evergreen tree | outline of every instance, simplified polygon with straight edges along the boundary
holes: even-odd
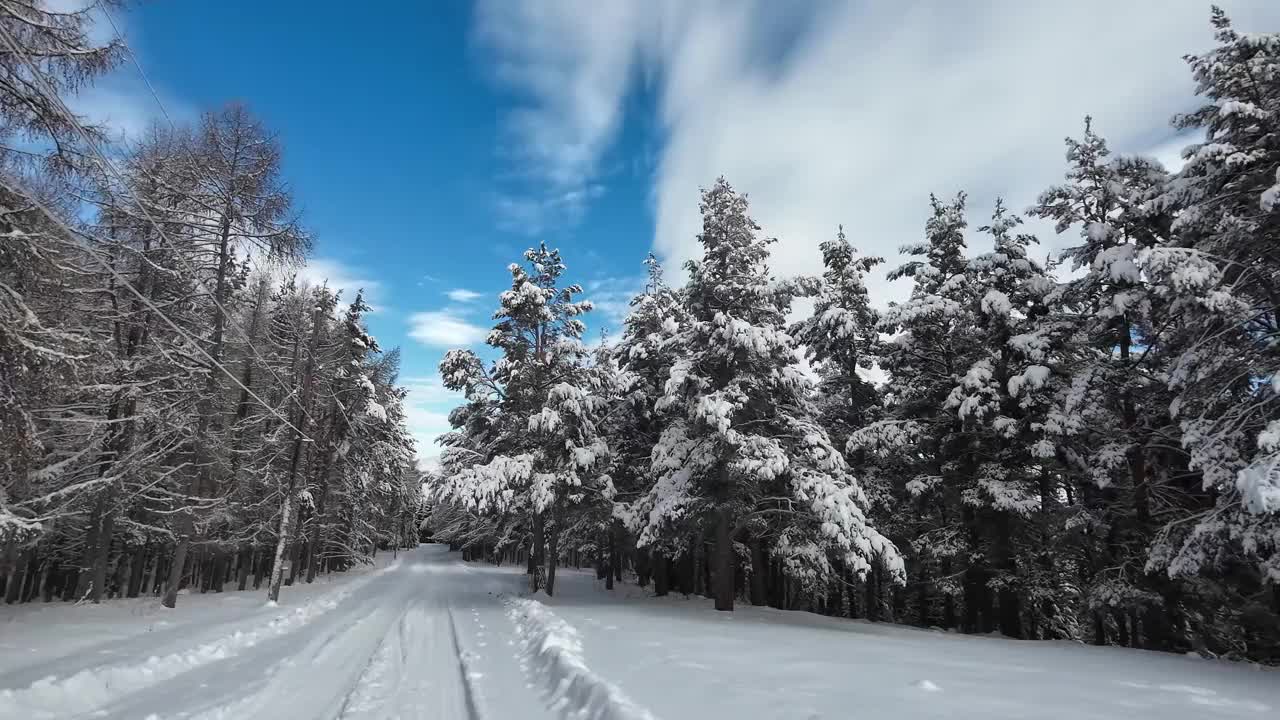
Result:
[[[902,569],[896,548],[865,521],[866,498],[819,423],[809,398],[810,384],[800,369],[784,321],[798,285],[774,283],[767,266],[768,243],[747,213],[747,201],[722,179],[702,194],[702,260],[687,263],[690,279],[684,297],[688,319],[674,338],[678,358],[669,372],[657,409],[666,415],[666,426],[651,457],[657,483],[641,502],[645,523],[639,539],[643,545],[689,522],[712,527],[715,538],[712,575],[717,610],[732,610],[735,597],[736,537],[746,532],[772,538],[772,552],[790,575],[811,583],[836,574],[827,553],[861,574],[879,559],[898,577]]]
[[[810,317],[792,326],[789,332],[805,350],[807,357],[815,364],[822,379],[816,391],[825,399],[823,425],[835,436],[846,437],[855,429],[867,424],[880,402],[875,389],[861,374],[874,366],[880,347],[878,311],[874,308],[865,284],[865,276],[884,260],[878,257],[859,257],[841,227],[836,239],[820,245],[825,268]]]
[[[487,342],[502,354],[489,368],[471,350],[453,350],[444,357],[440,367],[446,388],[463,391],[471,404],[450,418],[455,427],[484,435],[493,434],[486,451],[478,448],[473,437],[459,466],[454,464],[452,452],[446,468],[451,471],[437,489],[436,498],[460,504],[469,513],[515,514],[528,518],[530,589],[540,589],[544,562],[548,581],[554,576],[555,553],[546,554],[548,514],[552,516],[552,550],[562,523],[555,518],[571,495],[577,495],[584,483],[579,471],[590,473],[604,453],[596,435],[592,414],[598,411],[597,402],[585,388],[582,367],[587,352],[580,339],[586,328],[580,317],[593,308],[589,302],[575,299],[583,290],[576,284],[560,286],[565,267],[558,252],[543,245],[525,251],[526,267],[514,263],[508,267],[512,277],[511,289],[502,293]],[[488,414],[484,422],[472,426],[480,414]],[[462,445],[460,436],[449,441],[453,445]]]

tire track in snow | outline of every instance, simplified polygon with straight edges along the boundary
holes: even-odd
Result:
[[[378,701],[384,697],[380,691],[384,685],[386,677],[393,669],[395,655],[399,655],[402,667],[405,660],[407,612],[397,621],[395,632],[387,634],[382,642],[366,664],[354,689],[347,695],[339,712],[339,717],[345,720],[354,720],[366,715],[372,716],[383,704]]]
[[[377,575],[371,574],[277,616],[269,621],[249,630],[239,630],[186,651],[160,656],[152,656],[141,662],[108,664],[86,669],[64,678],[47,677],[25,688],[0,690],[0,717],[20,717],[35,720],[51,719],[88,713],[127,695],[141,691],[207,665],[236,655],[264,641],[294,632],[337,607],[353,593]]]
[[[548,706],[566,720],[585,718],[592,720],[658,720],[653,714],[630,699],[621,689],[593,672],[585,661],[578,631],[539,602],[524,598],[512,598],[507,600],[508,616],[517,631],[517,650],[526,673],[540,688]]]
[[[470,668],[466,653],[462,650],[459,640],[456,620],[451,606],[446,606],[445,611],[447,615],[450,631],[452,644],[464,693],[464,698],[468,715],[468,720],[483,720],[478,708],[477,694],[474,682],[475,676]]]
[[[220,706],[205,699],[196,709],[201,720],[245,720],[249,718],[311,718],[328,720],[342,716],[359,717],[367,704],[361,693],[362,684],[384,668],[404,665],[391,661],[399,648],[408,646],[401,634],[410,632],[407,626],[419,585],[412,565],[403,572],[394,573],[345,606],[342,611],[324,619],[291,642],[264,649],[257,658],[261,668],[248,689],[235,681],[236,670],[221,681],[216,696],[225,698]],[[385,675],[393,680],[387,694],[398,694],[404,672]],[[379,704],[372,717],[395,717],[395,713],[383,713]],[[405,717],[416,717],[414,713],[400,714]]]

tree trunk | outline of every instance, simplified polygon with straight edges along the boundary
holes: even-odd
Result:
[[[611,529],[611,539],[610,543],[611,557],[610,563],[615,581],[621,582],[623,569],[621,547],[621,539],[622,529],[619,521],[614,520]]]
[[[641,588],[647,587],[651,578],[652,569],[651,556],[649,552],[641,550],[637,550],[636,557],[637,585]]]
[[[1118,644],[1122,647],[1128,647],[1130,643],[1129,633],[1126,615],[1123,611],[1118,611],[1112,614],[1117,625]]]
[[[866,601],[865,614],[867,620],[874,621],[879,621],[881,618],[881,606],[879,594],[880,590],[879,575],[878,569],[874,564],[871,569],[867,571],[865,578],[865,591]]]
[[[326,509],[331,470],[336,460],[337,453],[335,444],[326,454],[322,471],[313,527],[309,541],[308,556],[309,560],[307,569],[306,582],[313,583],[318,565],[317,559],[322,555],[325,540],[322,530],[324,526],[323,518]],[[333,436],[337,436],[337,401],[335,398],[330,414],[332,418],[329,434]]]
[[[5,589],[5,604],[12,604],[22,599],[24,588],[32,585],[29,575],[29,569],[32,569],[35,552],[34,548],[29,548],[21,552],[12,574],[12,578]]]
[[[653,568],[653,575],[655,595],[660,597],[665,596],[669,593],[669,561],[663,553],[655,551],[651,553],[651,561]]]
[[[101,519],[106,507],[107,500],[105,492],[99,492],[88,521],[87,530],[80,567],[75,590],[75,596],[77,600],[85,598],[90,590],[93,577],[92,571],[97,554],[97,549],[99,542]]]
[[[137,598],[140,594],[148,558],[147,545],[140,545],[134,550],[132,560],[130,566],[130,574],[127,586],[126,593],[126,598]]]
[[[703,567],[705,563],[705,548],[701,531],[695,534],[691,549],[693,561],[693,573],[692,582],[693,594],[698,595],[706,595],[706,590],[704,582],[706,574]]]
[[[999,630],[1005,637],[1022,638],[1020,597],[1017,592],[1007,581],[1001,586],[998,592],[999,614]],[[1013,557],[1011,519],[1008,512],[998,512],[996,517],[997,541],[997,560],[1000,570],[1008,576],[1015,576],[1017,571],[1016,561]]]
[[[530,593],[536,593],[539,589],[539,575],[544,559],[545,532],[544,519],[541,513],[535,512],[533,524],[533,542],[530,555],[530,567],[532,571],[529,578],[530,584]]]
[[[33,597],[38,594],[44,602],[51,602],[53,595],[53,584],[54,578],[50,577],[53,574],[52,561],[45,559],[40,563],[39,572],[39,581],[34,587]]]
[[[268,593],[270,603],[278,602],[280,587],[283,580],[283,556],[288,543],[293,511],[293,506],[305,438],[304,429],[310,416],[309,411],[311,405],[314,375],[316,349],[319,341],[323,309],[318,303],[312,312],[312,327],[308,342],[306,363],[302,381],[302,394],[298,411],[294,416],[294,441],[291,454],[289,474],[283,492],[284,496],[282,504],[280,525]],[[291,572],[297,567],[295,562]]]
[[[752,538],[751,543],[751,557],[750,600],[752,605],[763,606],[767,604],[767,593],[766,576],[769,566],[765,551],[759,538]]]
[[[182,580],[189,550],[190,540],[185,535],[180,538],[170,561],[168,581],[166,585],[162,602],[163,606],[171,609],[176,607],[176,601],[180,584]]]
[[[254,590],[259,590],[263,581],[267,574],[271,557],[264,552],[255,551],[255,558],[253,586]]]
[[[99,525],[98,541],[95,550],[92,567],[92,584],[90,592],[90,601],[96,604],[100,603],[104,596],[108,571],[115,517],[109,505],[101,518]]]
[[[306,544],[302,542],[292,542],[289,551],[290,552],[289,565],[290,571],[288,576],[284,582],[285,587],[293,585],[297,578],[301,568],[302,554]]]
[[[324,559],[324,548],[326,539],[322,533],[322,528],[317,517],[317,521],[308,541],[308,562],[306,570],[306,582],[309,584],[313,582]]]
[[[1107,635],[1104,617],[1101,611],[1093,611],[1093,625],[1094,631],[1093,644],[1099,646],[1107,645]]]
[[[240,553],[237,566],[237,591],[246,591],[251,566],[255,565],[256,556],[255,552],[250,548],[243,548]]]
[[[734,607],[734,570],[736,563],[732,535],[733,519],[731,511],[726,507],[722,507],[716,512],[715,545],[715,554],[712,580],[714,584],[715,609],[719,611],[732,611]]]
[[[612,590],[614,586],[614,575],[612,563],[616,561],[616,553],[614,549],[614,535],[611,528],[607,535],[607,552],[605,564],[605,586],[607,590]]]
[[[215,553],[212,565],[211,576],[211,589],[216,593],[222,593],[226,578],[228,554],[219,548]]]
[[[546,566],[545,589],[547,595],[552,596],[554,592],[558,555],[559,523],[557,517],[557,522],[554,523],[548,534],[548,546],[546,560]]]
[[[283,580],[283,563],[290,530],[290,525],[293,512],[293,493],[286,493],[282,506],[279,534],[275,550],[269,585],[268,596],[270,602],[274,603],[278,601],[281,584]]]
[[[929,591],[931,586],[928,576],[923,567],[917,571],[914,581],[917,585],[917,595],[916,599],[917,609],[917,622],[922,627],[931,627],[933,623],[932,612],[932,604]]]
[[[161,549],[157,549],[153,555],[150,571],[147,577],[145,586],[147,594],[154,596],[160,594],[162,589],[162,580],[166,575],[166,556]]]

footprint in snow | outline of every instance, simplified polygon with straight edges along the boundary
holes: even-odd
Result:
[[[913,683],[912,686],[920,690],[928,692],[936,692],[941,691],[941,688],[931,681],[926,679],[922,679]]]
[[[1163,684],[1158,686],[1158,689],[1169,692],[1178,692],[1193,695],[1205,696],[1216,695],[1216,691],[1206,688],[1196,686],[1176,684]]]
[[[1249,699],[1236,700],[1220,697],[1192,694],[1189,699],[1191,703],[1202,706],[1223,708],[1242,709],[1262,713],[1271,709],[1270,705]]]

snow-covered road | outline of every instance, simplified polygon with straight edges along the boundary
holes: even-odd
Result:
[[[106,613],[103,621],[131,625],[135,633],[84,644],[60,635],[59,628],[11,621],[0,626],[0,648],[18,658],[27,650],[37,658],[21,664],[0,663],[0,718],[342,718],[431,718],[469,720],[484,717],[541,717],[542,703],[520,669],[501,596],[520,590],[520,576],[507,572],[477,573],[441,546],[422,546],[384,568],[308,593],[311,588],[286,588],[279,609],[261,605],[261,594],[252,594],[259,605],[247,608],[248,599],[214,605],[191,602],[173,614],[174,620],[128,622],[135,614]],[[57,649],[52,657],[38,646],[47,634]],[[495,706],[494,715],[481,715],[481,701]],[[481,699],[485,683],[502,688]],[[57,610],[91,612],[96,609],[62,607]],[[88,637],[111,634],[90,629]]]
[[[517,568],[464,563],[440,546],[423,546],[384,566],[286,590],[279,608],[266,607],[260,593],[185,596],[177,612],[159,610],[153,600],[115,601],[94,607],[28,606],[0,610],[0,718],[180,718],[533,720],[574,717],[608,720],[783,718],[794,720],[848,718],[1154,718],[1272,718],[1280,707],[1280,675],[1273,670],[1130,650],[971,637],[747,607],[732,614],[715,613],[703,598],[653,598],[631,585],[605,592],[588,572],[562,571],[557,598],[522,599],[524,579]]]

